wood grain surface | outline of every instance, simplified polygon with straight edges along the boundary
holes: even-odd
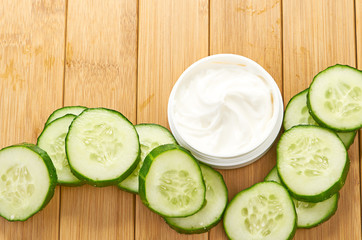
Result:
[[[282,62],[281,39],[281,0],[266,1],[242,0],[222,1],[212,0],[210,3],[210,54],[227,53],[233,53],[245,56],[254,60],[264,67],[273,77],[282,91]],[[237,169],[220,171],[223,175],[229,191],[229,200],[239,192],[244,189],[258,182],[262,181],[266,175],[276,163],[275,153],[275,146],[269,152],[256,162],[245,167]],[[218,226],[210,231],[210,240],[227,239],[221,222]]]
[[[3,1],[0,5],[0,147],[23,142],[30,142],[35,143],[44,126],[46,119],[53,110],[62,106],[63,96],[62,86],[63,82],[65,15],[65,1],[54,1],[50,2],[20,0],[22,1]],[[54,197],[45,209],[27,221],[23,222],[10,223],[0,218],[0,239],[57,239],[59,232],[59,188],[57,188]]]
[[[143,123],[148,122],[160,124],[164,126],[168,126],[167,119],[167,104],[169,95],[174,84],[183,71],[195,61],[208,55],[208,2],[204,0],[186,0],[180,1],[158,0],[141,0],[139,3],[139,27],[138,60],[138,86],[137,123]],[[150,211],[145,207],[137,195],[136,203],[135,239],[198,239],[207,240],[209,234],[193,235],[181,235],[170,229],[160,216]]]
[[[283,39],[284,99],[289,99],[296,93],[308,87],[314,76],[320,71],[331,65],[338,63],[356,66],[356,55],[354,17],[354,3],[352,0],[346,1],[342,0],[325,3],[327,2],[322,0],[317,1],[313,0],[303,1],[293,0],[295,1],[284,1],[283,8]],[[359,153],[358,138],[356,138],[354,144],[350,147],[349,154],[351,162],[349,173],[346,183],[341,192],[337,214],[329,221],[316,228],[308,230],[298,230],[295,239],[343,239],[347,236],[351,239],[361,239],[361,217],[360,206],[356,202],[360,203],[360,196],[359,191],[360,186]]]
[[[361,71],[362,67],[362,0],[356,0],[355,3],[355,19],[356,39],[356,48],[357,46],[356,57],[357,66]],[[362,132],[360,129],[359,134],[359,145],[360,143],[359,150],[359,154],[361,160],[362,154]],[[360,162],[360,179],[361,181],[362,166]],[[359,187],[361,187],[360,192],[360,197],[362,201],[362,186]]]
[[[168,128],[167,107],[168,97],[174,84],[183,71],[194,62],[205,56],[220,53],[236,53],[250,58],[261,64],[273,77],[281,90],[285,105],[293,95],[308,87],[315,74],[329,66],[337,63],[346,64],[362,69],[362,0],[181,0],[17,0],[3,0],[0,5],[0,147],[25,141],[35,143],[50,113],[60,107],[70,105],[83,105],[89,107],[105,107],[119,110],[134,124],[147,122],[158,123]],[[98,188],[90,186],[76,187],[57,187],[54,197],[47,207],[26,222],[12,223],[0,218],[0,240],[34,239],[38,240],[59,239],[65,240],[80,239],[139,239],[152,240],[195,239],[206,240],[227,239],[221,223],[205,234],[187,235],[179,234],[167,226],[161,218],[143,206],[138,196],[122,191],[115,187]],[[360,132],[349,151],[351,166],[346,183],[342,190],[337,214],[324,224],[309,230],[298,230],[294,239],[354,239],[361,239],[361,170],[362,138]],[[275,145],[266,155],[256,162],[244,168],[221,171],[228,186],[230,199],[238,192],[263,179],[268,171],[276,164]]]
[[[104,107],[114,109],[123,113],[131,122],[136,123],[137,48],[137,5],[135,1],[117,0],[108,1],[98,0],[68,1],[67,12],[66,50],[64,95],[64,105],[83,105],[89,107]],[[60,239],[64,240],[73,239],[134,239],[134,195],[121,191],[115,186],[111,187],[99,188],[87,186],[73,188],[69,187],[61,187],[60,230]]]

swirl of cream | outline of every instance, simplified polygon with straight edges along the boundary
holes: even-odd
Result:
[[[254,148],[265,138],[268,133],[267,129],[271,129],[271,120],[273,116],[273,95],[270,87],[263,77],[256,75],[237,65],[231,65],[222,67],[204,70],[186,80],[179,88],[175,95],[175,100],[172,111],[175,117],[175,125],[182,138],[191,146],[202,153],[217,156],[229,156],[246,153]]]

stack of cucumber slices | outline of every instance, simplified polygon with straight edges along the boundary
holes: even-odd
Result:
[[[227,204],[227,189],[222,175],[213,169],[198,162],[188,151],[177,144],[172,134],[165,128],[156,124],[139,124],[135,126],[122,114],[114,110],[103,108],[88,108],[80,106],[69,106],[54,111],[47,120],[44,129],[38,138],[37,145],[29,144],[14,145],[0,150],[0,215],[10,221],[24,221],[45,207],[52,197],[56,185],[77,186],[88,184],[98,187],[117,185],[120,189],[133,193],[139,194],[142,201],[148,208],[162,216],[167,224],[180,233],[200,233],[208,231],[220,221]]]
[[[341,65],[335,65],[326,69],[315,76],[309,88],[295,95],[287,104],[283,123],[285,131],[281,136],[277,146],[277,164],[265,178],[265,182],[256,184],[248,189],[242,191],[233,198],[226,209],[224,217],[224,225],[225,231],[230,239],[292,239],[296,228],[310,228],[318,225],[329,219],[336,211],[338,206],[339,190],[343,187],[348,173],[350,162],[347,151],[354,140],[357,131],[362,125],[362,72],[352,67]]]
[[[349,66],[336,65],[326,69],[315,76],[309,88],[295,95],[288,104],[285,111],[284,126],[285,131],[277,144],[277,164],[266,177],[264,182],[258,183],[240,192],[228,204],[228,192],[222,175],[210,167],[198,162],[189,151],[178,145],[169,130],[157,124],[145,124],[133,125],[125,116],[114,110],[103,108],[88,108],[80,106],[73,106],[61,108],[53,112],[48,119],[36,145],[26,143],[7,147],[0,150],[0,215],[10,221],[24,221],[45,207],[52,197],[56,185],[77,186],[88,184],[98,187],[114,185],[125,191],[138,194],[143,203],[151,210],[160,215],[170,227],[181,233],[202,233],[208,231],[219,222],[224,214],[224,229],[229,239],[292,239],[297,228],[309,228],[319,225],[331,217],[337,211],[339,192],[345,182],[349,168],[349,161],[347,150],[353,142],[357,131],[362,125],[362,72]]]

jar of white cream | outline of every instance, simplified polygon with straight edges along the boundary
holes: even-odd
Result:
[[[231,54],[219,54],[204,58],[196,62],[184,71],[172,89],[168,105],[168,119],[171,130],[179,144],[188,149],[200,161],[217,168],[235,168],[247,165],[257,160],[269,149],[279,133],[283,117],[283,102],[279,88],[271,76],[257,63],[245,57]]]

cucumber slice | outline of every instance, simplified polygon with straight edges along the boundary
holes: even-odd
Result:
[[[293,202],[285,188],[279,184],[274,182],[263,182],[255,184],[251,187],[240,192],[233,198],[227,207],[224,217],[224,228],[227,235],[230,239],[235,240],[255,239],[272,240],[276,239],[281,240],[288,239],[292,239],[296,230],[296,214]]]
[[[323,127],[309,125],[299,126],[292,127],[292,128],[283,133],[277,146],[277,167],[280,178],[282,182],[288,189],[294,198],[301,201],[312,202],[319,202],[329,198],[340,190],[344,184],[346,179],[349,167],[349,161],[347,151],[339,137],[331,130]]]
[[[137,166],[135,170],[124,180],[117,186],[122,189],[134,193],[138,193],[139,180],[138,182],[139,171],[142,165],[145,158],[150,151],[156,147],[165,144],[169,144],[176,143],[176,141],[172,135],[169,130],[162,126],[155,124],[139,124],[135,126],[135,127],[138,134],[141,148],[141,152],[140,161]]]
[[[338,192],[328,199],[318,203],[304,202],[293,199],[295,205],[298,218],[297,224],[298,228],[311,228],[317,226],[330,219],[336,212],[338,207],[339,194]]]
[[[320,125],[340,131],[347,131],[356,130],[362,127],[362,72],[349,66],[337,64],[326,69],[315,76],[310,86],[309,91],[307,104],[311,114],[313,117]]]
[[[340,139],[341,139],[347,150],[348,150],[351,145],[353,144],[355,137],[357,133],[357,131],[352,131],[348,132],[336,132],[336,133]]]
[[[77,116],[69,114],[64,116],[59,118],[58,118],[51,122],[47,125],[45,125],[44,129],[38,138],[37,145],[41,148],[47,152],[53,163],[56,169],[57,174],[58,178],[58,184],[70,186],[75,186],[82,185],[83,181],[80,180],[73,175],[69,167],[68,160],[66,156],[65,149],[65,138],[68,132],[69,127],[73,120]]]
[[[165,218],[165,220],[170,227],[181,233],[191,234],[196,233],[203,233],[209,231],[213,227],[218,224],[226,207],[228,200],[228,192],[223,178],[221,174],[215,170],[210,167],[200,163],[200,166],[206,187],[206,205],[199,211],[193,215],[188,217],[182,218]]]
[[[298,125],[318,125],[318,124],[309,113],[307,105],[307,95],[309,89],[305,89],[305,90],[297,94],[291,98],[286,107],[284,117],[283,124],[285,131],[292,127]],[[341,139],[347,149],[348,149],[353,142],[357,131],[352,131],[350,132],[336,132]]]
[[[306,89],[302,91],[293,96],[289,101],[285,109],[283,123],[284,129],[287,130],[294,126],[299,125],[318,125],[317,123],[309,113],[309,111],[307,105],[307,98],[308,90],[310,89]]]
[[[326,221],[332,217],[335,213],[338,207],[339,193],[336,193],[330,198],[321,202],[315,203],[306,202],[295,200],[297,199],[292,198],[296,209],[297,217],[297,228],[311,228],[316,226]],[[274,181],[278,183],[282,183],[278,175],[276,166],[274,167],[265,178],[265,181]]]
[[[51,122],[58,118],[59,118],[68,114],[76,115],[76,116],[80,114],[80,113],[86,109],[86,107],[80,106],[65,106],[67,107],[60,108],[56,110],[50,115],[45,124],[46,125],[47,125]]]
[[[205,194],[206,190],[199,165],[197,161],[186,149],[174,144],[167,144],[155,148],[147,155],[141,168],[139,174],[139,195],[142,201],[148,208],[164,217],[186,217],[194,214],[200,210],[203,206],[205,201]]]
[[[279,176],[277,171],[277,167],[275,166],[274,166],[264,179],[264,181],[272,181],[276,182],[280,184],[282,184],[282,183]]]
[[[117,184],[128,176],[136,167],[139,161],[140,149],[137,132],[131,122],[119,112],[113,110],[102,108],[90,108],[83,111],[79,116],[75,118],[70,126],[65,142],[66,152],[71,170],[76,177],[94,186],[100,187]]]
[[[35,145],[24,143],[7,147],[0,150],[0,215],[9,221],[25,221],[39,211],[44,208],[54,195],[54,191],[57,181],[57,177],[55,169],[47,153]]]

